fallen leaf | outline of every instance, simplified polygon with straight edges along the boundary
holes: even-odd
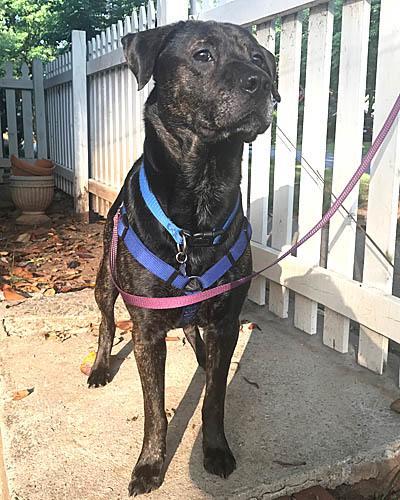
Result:
[[[132,329],[133,327],[132,321],[130,320],[122,320],[116,322],[116,327],[122,330],[127,331]]]
[[[257,388],[258,389],[259,389],[259,385],[258,383],[251,380],[244,376],[241,377],[249,384]]]
[[[400,413],[400,399],[397,399],[393,401],[390,406],[390,409],[398,413]]]
[[[29,388],[31,389],[26,389],[17,391],[13,393],[12,398],[12,400],[17,401],[23,399],[32,393],[33,393],[34,389],[35,388]]]
[[[251,331],[255,329],[262,331],[261,329],[256,323],[252,322],[242,322],[240,326],[240,331],[243,332],[247,331]]]
[[[17,237],[16,242],[25,243],[29,242],[31,237],[31,234],[29,233],[22,233]]]
[[[0,251],[0,255],[1,257],[5,257],[5,256],[9,255],[9,252],[5,251]]]
[[[94,351],[90,351],[84,358],[80,366],[80,371],[84,374],[88,376],[89,376],[96,357],[96,352]]]
[[[75,252],[78,257],[82,259],[93,259],[94,257],[94,255],[88,252],[83,252],[77,251],[79,252]]]
[[[56,290],[53,288],[50,288],[46,289],[43,293],[44,296],[46,297],[50,297],[55,295],[56,294]]]
[[[12,289],[10,285],[4,285],[2,290],[4,295],[4,298],[8,301],[22,301],[26,299],[26,297],[16,292]]]
[[[33,274],[28,270],[22,267],[14,267],[12,270],[12,274],[15,276],[27,279],[33,278]]]
[[[69,262],[67,267],[70,269],[74,269],[80,266],[80,262],[76,260],[73,260]]]
[[[283,467],[294,467],[307,465],[305,461],[298,461],[288,462],[277,460],[273,460],[273,463],[275,463],[282,466]]]

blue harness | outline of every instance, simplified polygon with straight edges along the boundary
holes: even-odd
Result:
[[[118,234],[134,259],[153,274],[176,289],[183,290],[185,294],[192,294],[210,287],[232,268],[245,251],[251,238],[251,227],[245,216],[239,234],[229,251],[212,266],[200,276],[190,276],[186,274],[187,247],[202,247],[220,244],[226,231],[233,221],[241,205],[239,195],[233,210],[225,222],[221,230],[215,230],[194,234],[175,225],[166,215],[150,188],[145,171],[144,164],[142,164],[139,173],[139,184],[142,197],[151,213],[168,232],[177,243],[178,251],[176,259],[181,266],[177,269],[161,259],[146,247],[129,224],[125,207],[121,205],[121,216],[118,226]],[[194,319],[200,304],[195,304],[183,308],[181,320],[181,326],[191,323]]]

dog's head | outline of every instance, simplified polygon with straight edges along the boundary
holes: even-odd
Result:
[[[186,21],[124,36],[122,41],[127,61],[137,80],[139,89],[143,88],[153,75],[156,86],[156,98],[160,117],[167,127],[183,127],[188,128],[203,140],[209,142],[216,142],[235,135],[248,142],[267,129],[271,122],[272,110],[272,97],[279,101],[280,97],[275,87],[276,69],[274,56],[257,42],[255,38],[244,28],[232,24],[211,22]]]

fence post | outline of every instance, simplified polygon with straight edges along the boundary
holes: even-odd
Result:
[[[34,59],[32,65],[33,84],[34,88],[35,106],[36,135],[37,143],[37,150],[38,158],[47,158],[48,156],[46,120],[44,92],[43,77],[43,63],[38,59]]]
[[[89,171],[88,158],[88,130],[87,87],[86,56],[86,31],[72,30],[72,85],[73,107],[73,154],[74,176],[74,196],[75,212],[87,216],[89,209],[88,178]]]
[[[157,0],[157,15],[158,25],[163,25],[176,22],[182,20],[188,20],[188,0]]]

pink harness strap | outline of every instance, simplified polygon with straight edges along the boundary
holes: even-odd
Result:
[[[176,297],[146,297],[127,293],[118,286],[115,275],[115,271],[118,239],[118,224],[120,216],[120,211],[118,210],[114,217],[114,222],[112,239],[110,251],[110,261],[111,273],[114,284],[118,290],[123,299],[127,304],[147,309],[171,309],[183,307],[198,303],[217,296],[243,285],[281,261],[304,243],[326,225],[347,197],[361,177],[366,171],[384,141],[400,110],[400,93],[392,108],[379,133],[364,157],[360,165],[336,200],[322,218],[310,231],[272,263],[262,269],[247,276],[226,284],[220,285],[207,290],[189,295],[184,295]]]

